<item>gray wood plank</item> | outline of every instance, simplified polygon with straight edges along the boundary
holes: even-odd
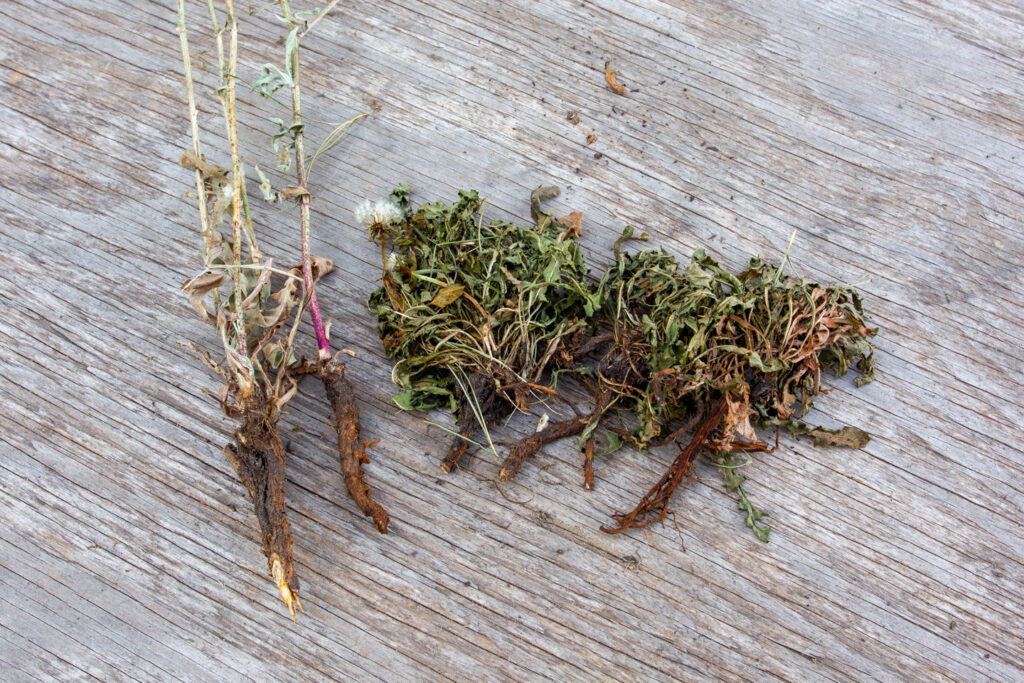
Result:
[[[602,0],[574,3],[355,0],[342,5],[305,43],[306,115],[325,122],[370,112],[313,171],[314,250],[338,264],[320,294],[338,343],[358,352],[348,370],[359,386],[366,438],[379,438],[366,474],[394,521],[391,535],[379,537],[345,495],[335,465],[322,390],[310,385],[289,407],[283,424],[292,452],[288,494],[307,615],[293,625],[268,582],[244,491],[219,451],[231,427],[205,392],[216,383],[177,341],[215,344],[178,289],[198,264],[188,174],[175,164],[187,141],[173,12],[166,3],[99,0],[13,0],[0,6],[0,302],[0,587],[0,661],[13,678],[218,680],[583,679],[1012,680],[1024,677],[1024,456],[1020,443],[1023,345],[1024,9],[1004,1],[827,3],[724,0],[695,4]],[[879,381],[860,390],[844,379],[819,401],[817,418],[867,427],[874,438],[865,450],[851,453],[787,441],[751,462],[749,494],[772,514],[773,542],[765,547],[749,535],[711,468],[702,467],[673,504],[685,549],[672,523],[620,538],[599,532],[611,511],[629,507],[673,457],[621,452],[599,463],[596,491],[581,491],[578,455],[570,443],[548,447],[512,485],[495,485],[497,462],[480,453],[453,477],[439,473],[441,431],[389,405],[390,373],[363,302],[378,281],[373,247],[353,222],[353,206],[408,181],[418,200],[452,199],[461,186],[482,190],[495,217],[527,219],[529,190],[544,183],[563,187],[560,208],[584,211],[584,247],[599,269],[623,224],[634,223],[681,257],[700,244],[733,268],[753,253],[778,259],[796,228],[792,260],[812,277],[859,282],[879,334]],[[243,22],[242,74],[277,59],[279,28],[267,12]],[[258,210],[262,248],[283,264],[298,260],[292,211]],[[242,140],[270,168],[268,104],[243,93]],[[507,440],[529,431],[537,416],[519,416],[497,432]],[[610,60],[629,92],[618,97],[603,82],[603,64]],[[223,128],[214,107],[205,105],[202,127],[209,139]],[[194,53],[212,55],[211,41],[195,35]],[[206,16],[192,3],[193,26]],[[330,129],[313,123],[314,141]]]

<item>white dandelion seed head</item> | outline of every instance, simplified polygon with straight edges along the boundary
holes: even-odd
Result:
[[[402,219],[402,213],[399,207],[389,200],[381,200],[376,203],[374,208],[375,214],[382,222],[388,223]]]
[[[354,210],[354,214],[356,222],[367,227],[371,224],[371,215],[373,211],[373,201],[365,200],[358,204]]]
[[[402,212],[394,203],[388,200],[381,200],[374,202],[366,200],[358,205],[354,211],[356,221],[366,227],[377,225],[387,225],[402,218]]]

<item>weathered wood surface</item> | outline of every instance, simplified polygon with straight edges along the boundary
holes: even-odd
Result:
[[[178,341],[216,342],[178,290],[198,264],[189,174],[175,164],[188,141],[172,2],[6,0],[0,7],[0,298],[0,582],[0,667],[10,679],[531,679],[1021,679],[1024,675],[1024,453],[1021,449],[1024,219],[1024,10],[1014,2],[953,0],[813,3],[737,0],[704,2],[348,1],[306,41],[307,114],[327,122],[371,112],[314,170],[315,251],[339,264],[321,293],[336,341],[359,352],[348,372],[360,383],[365,437],[382,439],[367,470],[376,494],[393,516],[392,534],[380,537],[342,491],[320,388],[293,401],[283,423],[291,448],[288,493],[307,615],[292,625],[267,577],[246,495],[220,452],[231,428],[204,392],[216,382]],[[867,427],[875,437],[864,451],[821,450],[789,440],[751,464],[749,494],[772,514],[773,543],[757,542],[707,467],[675,499],[677,524],[610,538],[597,529],[613,512],[631,506],[672,457],[621,452],[599,464],[596,491],[581,491],[578,455],[571,443],[548,448],[512,485],[496,487],[497,462],[479,454],[456,476],[440,474],[443,432],[388,405],[389,375],[363,301],[375,285],[374,251],[351,219],[357,200],[384,195],[397,182],[411,182],[418,200],[451,199],[459,186],[479,188],[496,216],[528,217],[527,192],[543,183],[563,186],[560,208],[584,210],[585,246],[603,267],[612,238],[630,221],[681,256],[701,244],[733,267],[752,253],[778,259],[795,227],[793,260],[815,278],[865,282],[866,304],[879,326],[879,381],[857,391],[845,380],[818,403],[817,417]],[[242,74],[277,58],[279,27],[266,12],[243,23]],[[283,264],[296,260],[294,211],[258,215],[265,250]],[[242,119],[246,143],[266,148],[268,109],[247,96]],[[618,97],[602,81],[608,59],[630,92]],[[204,129],[218,135],[223,125],[207,104]],[[206,26],[201,5],[190,5],[193,31]],[[526,418],[512,421],[505,438],[532,427]],[[195,53],[212,57],[210,44],[195,37]]]

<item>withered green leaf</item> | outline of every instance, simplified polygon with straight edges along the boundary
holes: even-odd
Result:
[[[438,309],[442,309],[449,305],[462,296],[465,290],[465,286],[458,284],[454,284],[441,288],[431,300],[430,304]]]

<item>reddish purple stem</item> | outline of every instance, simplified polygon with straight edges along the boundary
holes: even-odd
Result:
[[[300,204],[301,250],[304,287],[309,294],[309,311],[317,340],[320,360],[329,360],[333,355],[328,341],[313,282],[311,263],[309,219],[309,202],[307,193],[301,200]],[[305,172],[304,165],[299,161],[300,179],[304,188]]]

